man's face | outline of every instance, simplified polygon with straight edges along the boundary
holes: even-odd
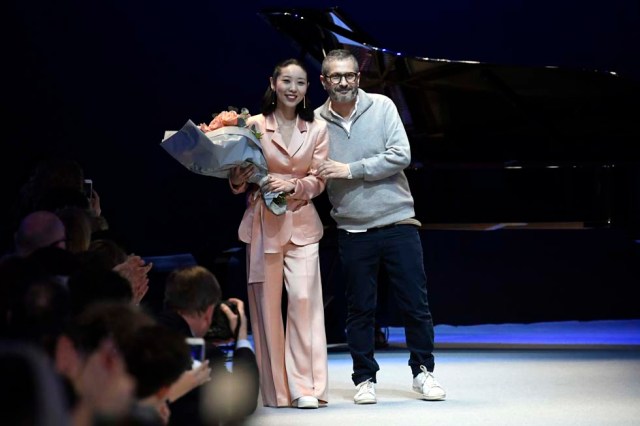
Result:
[[[198,326],[197,324],[197,329],[191,329],[195,337],[204,337],[207,332],[212,325],[214,310],[215,312],[216,305],[210,305],[205,311],[198,315],[198,317],[200,320]]]
[[[354,102],[357,96],[360,76],[354,62],[348,59],[346,60],[333,60],[329,62],[327,72],[321,76],[321,81],[332,102],[337,103],[347,103]]]

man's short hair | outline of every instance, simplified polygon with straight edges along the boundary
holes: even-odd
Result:
[[[191,368],[192,362],[189,348],[182,334],[170,328],[158,324],[142,327],[133,334],[132,338],[123,343],[122,351],[124,355],[128,371],[136,380],[136,397],[142,399],[152,395],[164,387],[168,387],[178,379],[182,373]]]
[[[196,265],[179,268],[172,271],[168,276],[166,280],[164,302],[166,308],[176,311],[194,314],[204,312],[209,306],[217,304],[221,298],[221,288],[214,274],[204,267]]]

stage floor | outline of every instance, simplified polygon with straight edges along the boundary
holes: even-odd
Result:
[[[557,425],[596,426],[608,425],[625,426],[637,425],[640,415],[640,320],[517,324],[494,324],[467,326],[436,326],[436,376],[448,392],[446,402],[424,402],[411,389],[411,378],[402,328],[389,328],[389,348],[375,351],[380,368],[377,378],[378,404],[361,406],[352,403],[355,389],[351,379],[351,359],[344,345],[336,344],[329,347],[329,404],[317,410],[259,407],[247,425],[303,425],[307,426],[335,424],[345,425],[419,425],[452,426],[496,425],[541,426]]]

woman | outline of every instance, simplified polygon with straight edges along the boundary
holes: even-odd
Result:
[[[267,162],[269,174],[263,189],[274,192],[284,192],[287,197],[287,211],[281,215],[274,215],[265,205],[258,187],[252,186],[248,205],[239,228],[239,239],[247,244],[248,298],[251,322],[260,374],[261,390],[264,405],[274,407],[292,406],[300,408],[314,408],[327,403],[328,369],[319,258],[319,241],[323,234],[323,225],[311,200],[325,189],[325,180],[314,175],[317,166],[328,157],[328,136],[325,122],[314,118],[313,110],[307,105],[305,97],[309,84],[306,70],[300,62],[289,58],[276,66],[264,97],[260,115],[251,117],[246,124],[260,132],[262,149]],[[245,192],[249,187],[247,180],[255,170],[251,167],[243,168],[237,167],[230,172],[230,183],[234,193]],[[285,333],[281,306],[283,282],[288,296]]]

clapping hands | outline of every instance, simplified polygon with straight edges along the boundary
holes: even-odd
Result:
[[[133,297],[133,301],[137,306],[140,302],[146,294],[149,288],[148,284],[149,280],[147,274],[154,264],[150,263],[146,264],[144,260],[139,256],[132,254],[131,253],[123,263],[117,265],[114,270],[126,278],[130,283],[132,287]]]

